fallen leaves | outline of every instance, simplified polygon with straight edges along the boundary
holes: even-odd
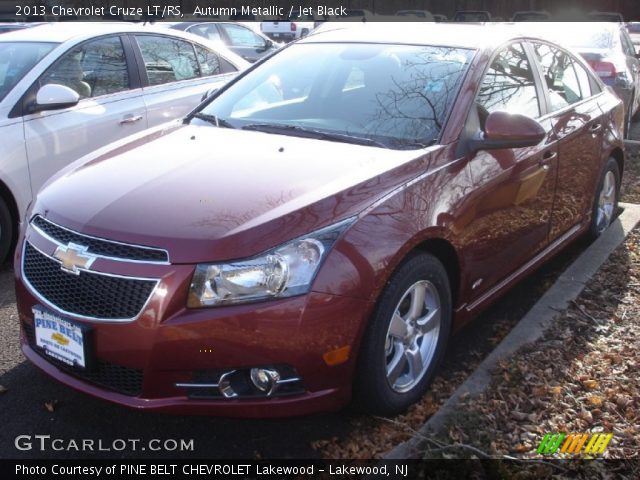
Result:
[[[48,412],[53,413],[55,410],[58,404],[58,401],[56,400],[50,400],[52,401],[45,402],[44,405],[45,408]]]
[[[474,416],[481,421],[473,425],[456,424],[455,431],[458,438],[467,437],[466,443],[480,447],[485,436],[493,439],[486,449],[495,455],[517,454],[525,458],[541,457],[535,451],[545,433],[612,432],[614,436],[604,454],[605,458],[640,458],[640,384],[638,380],[640,357],[640,251],[640,227],[630,233],[625,243],[618,248],[588,284],[580,296],[558,319],[539,341],[523,348],[506,361],[501,362],[493,375],[492,385],[479,397],[462,403],[460,407],[465,416]]]

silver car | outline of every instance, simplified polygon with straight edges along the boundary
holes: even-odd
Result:
[[[125,23],[65,23],[43,25],[0,35],[0,262],[5,259],[15,238],[18,225],[33,197],[48,178],[71,162],[96,149],[147,129],[182,117],[196,107],[205,93],[221,86],[250,64],[225,48],[200,37],[177,31]]]

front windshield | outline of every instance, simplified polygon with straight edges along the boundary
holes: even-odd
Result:
[[[4,98],[15,85],[47,54],[57,45],[50,43],[20,42],[0,42],[0,102]]]
[[[455,98],[473,51],[465,49],[445,47],[373,44],[317,44],[309,43],[290,46],[242,78],[203,109],[201,114],[224,120],[225,124],[234,128],[250,128],[255,125],[275,127],[289,127],[289,134],[296,134],[293,130],[311,129],[343,136],[343,141],[348,141],[348,136],[371,140],[387,148],[418,148],[437,140],[448,112]]]

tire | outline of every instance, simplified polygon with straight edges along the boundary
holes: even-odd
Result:
[[[0,197],[0,264],[4,263],[8,255],[13,242],[14,230],[13,220],[9,209],[3,199]]]
[[[613,158],[609,158],[600,176],[594,199],[594,203],[591,217],[591,221],[588,232],[588,237],[593,240],[599,237],[609,226],[615,217],[618,207],[620,187],[620,171],[617,163]]]
[[[422,397],[432,380],[444,354],[451,328],[451,294],[448,276],[441,262],[431,254],[421,253],[412,255],[405,260],[392,276],[379,298],[378,303],[365,333],[360,350],[354,383],[354,405],[364,412],[381,415],[396,415],[403,412]]]

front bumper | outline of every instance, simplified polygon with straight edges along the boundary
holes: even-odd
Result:
[[[140,315],[130,322],[109,322],[85,319],[62,313],[50,305],[46,305],[23,277],[21,258],[22,243],[16,254],[16,295],[22,334],[22,351],[31,362],[62,383],[93,396],[133,408],[183,414],[202,414],[224,416],[263,417],[293,416],[338,409],[349,402],[358,342],[372,304],[362,300],[314,292],[302,296],[253,304],[203,309],[186,309],[185,305],[194,265],[136,265],[118,262],[109,265],[96,261],[95,267],[116,274],[159,278],[159,284]],[[283,364],[293,369],[301,380],[301,391],[283,396],[239,398],[205,398],[193,395],[193,390],[175,385],[197,382],[198,375]],[[32,307],[43,307],[52,313],[91,328],[92,332],[90,348],[95,358],[95,367],[88,372],[64,366],[49,358],[35,345]],[[327,353],[348,346],[351,353],[344,362],[330,366],[324,359]],[[47,251],[46,240],[31,238],[43,251]]]

